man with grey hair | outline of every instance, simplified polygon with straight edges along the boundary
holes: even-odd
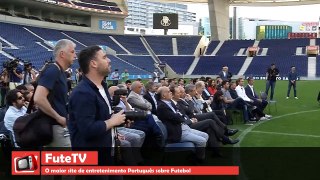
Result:
[[[38,85],[35,91],[34,97],[34,101],[40,110],[52,118],[53,137],[53,141],[45,147],[71,147],[71,144],[68,130],[66,128],[66,119],[68,115],[66,106],[67,102],[67,92],[68,94],[67,80],[66,76],[64,72],[71,66],[76,57],[75,47],[76,47],[75,43],[67,39],[60,39],[54,48],[53,55],[54,55],[55,63],[48,64],[40,76],[38,81]],[[54,176],[42,176],[42,179],[54,179]],[[74,176],[63,176],[62,179],[74,179]]]

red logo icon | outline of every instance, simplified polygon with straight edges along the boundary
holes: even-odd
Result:
[[[13,151],[12,154],[12,175],[40,175],[40,167],[39,169],[40,163],[40,152],[36,151]]]

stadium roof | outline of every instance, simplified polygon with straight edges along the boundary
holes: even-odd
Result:
[[[299,5],[316,4],[320,4],[320,0],[228,0],[230,1],[230,5],[235,6],[282,6]],[[207,0],[147,0],[150,1],[166,2],[170,2],[191,3],[206,3],[209,1]]]

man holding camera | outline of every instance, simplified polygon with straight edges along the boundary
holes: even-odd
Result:
[[[12,64],[12,68],[6,69],[8,69],[10,82],[9,83],[9,88],[10,90],[14,89],[19,85],[21,84],[21,81],[23,77],[22,73],[22,69],[18,66],[18,60],[14,60]]]
[[[23,84],[23,85],[28,84],[29,84],[35,81],[36,77],[36,74],[32,67],[32,63],[25,63],[24,66]]]
[[[84,49],[79,53],[78,60],[80,67],[83,72],[83,79],[74,89],[71,94],[69,102],[69,118],[68,125],[71,135],[72,148],[83,148],[87,150],[98,150],[98,165],[110,165],[114,164],[113,161],[114,152],[113,147],[118,147],[119,139],[117,139],[115,127],[124,123],[126,118],[123,110],[115,114],[112,113],[111,106],[111,100],[108,92],[107,85],[104,81],[104,77],[111,72],[110,60],[102,49],[98,46],[91,46]],[[91,176],[87,179],[108,179],[108,176],[95,177]]]

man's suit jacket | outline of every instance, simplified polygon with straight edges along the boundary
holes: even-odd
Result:
[[[143,97],[145,98],[143,99],[145,99],[150,103],[151,103],[152,107],[152,111],[151,109],[152,114],[157,115],[157,109],[152,97],[151,96],[149,92],[147,91]]]
[[[185,119],[185,123],[188,125],[192,124],[192,122],[190,118],[193,118],[194,116],[192,107],[188,104],[189,103],[183,100],[178,100],[180,101],[177,101],[176,107],[178,108],[180,112],[184,115]]]
[[[223,71],[220,71],[218,75],[222,80],[230,81],[232,76],[232,73],[228,72],[230,71],[226,72],[226,75],[224,75]]]
[[[172,101],[172,103],[171,103],[173,108],[176,110],[176,112],[175,112],[164,102],[160,100],[159,102],[158,100],[158,106],[157,111],[158,117],[166,126],[168,132],[168,136],[167,141],[173,143],[182,141],[181,140],[182,133],[182,129],[181,125],[185,120],[178,112],[177,114],[177,108]]]
[[[140,95],[139,95],[136,93],[132,91],[131,91],[127,99],[128,103],[134,108],[138,110],[141,110],[145,111],[150,110],[152,109],[152,105]]]
[[[247,85],[245,88],[245,92],[248,97],[253,100],[259,99],[258,98],[256,92],[253,93],[255,94],[252,93],[251,88]]]

